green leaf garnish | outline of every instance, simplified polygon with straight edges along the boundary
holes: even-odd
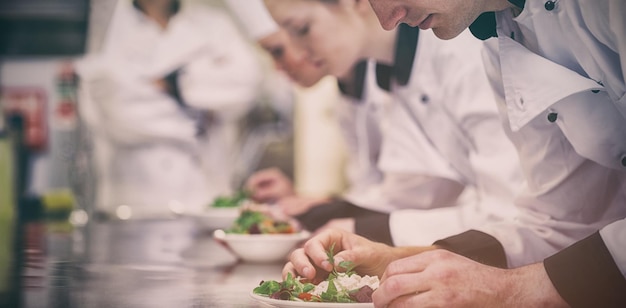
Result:
[[[250,194],[247,190],[239,190],[231,196],[220,196],[215,199],[211,205],[212,207],[217,208],[225,208],[236,207],[249,198]]]
[[[263,281],[259,286],[254,289],[253,288],[253,293],[258,294],[269,296],[274,293],[280,290],[281,288],[281,284],[276,281],[270,280],[272,281]]]

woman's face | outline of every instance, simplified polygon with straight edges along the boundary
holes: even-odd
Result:
[[[266,0],[266,4],[271,14],[280,26],[288,32],[293,43],[298,47],[307,51],[314,66],[335,76],[345,76],[356,62],[361,59],[366,33],[364,21],[355,6],[358,1],[348,0],[341,0],[331,3],[315,0]]]
[[[309,87],[317,83],[320,79],[329,74],[329,72],[320,67],[314,65],[307,51],[295,45],[291,40],[285,29],[282,29],[259,40],[259,44],[271,55],[278,69],[283,71],[294,81],[300,85],[305,87]]]

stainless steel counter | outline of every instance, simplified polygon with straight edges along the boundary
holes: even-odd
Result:
[[[167,220],[133,220],[129,221],[111,220],[91,223],[84,227],[72,229],[35,222],[28,225],[23,276],[23,307],[65,308],[80,307],[144,307],[148,308],[169,307],[177,308],[190,307],[264,307],[250,298],[249,293],[262,280],[279,279],[283,263],[269,264],[251,264],[238,262],[227,250],[213,240],[209,232],[196,229],[192,221],[183,219]]]

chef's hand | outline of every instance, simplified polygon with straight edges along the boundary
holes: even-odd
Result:
[[[293,184],[289,178],[277,168],[268,168],[256,172],[247,179],[245,187],[253,193],[251,197],[254,201],[261,202],[271,203],[281,198],[294,195],[295,194]]]
[[[282,210],[285,215],[292,216],[296,216],[302,214],[306,212],[310,209],[316,206],[324,204],[329,201],[329,198],[323,197],[313,197],[297,196],[293,195],[284,197],[277,200],[276,205]]]
[[[289,262],[284,266],[282,274],[284,278],[289,273],[313,280],[324,278],[334,268],[328,261],[327,251],[334,245],[335,259],[335,266],[342,261],[351,261],[356,266],[355,270],[360,274],[381,276],[389,263],[395,260],[424,251],[434,249],[434,247],[391,247],[384,244],[370,241],[365,238],[346,231],[335,229],[329,229],[323,231],[307,241],[302,248],[294,250],[289,258]]]
[[[532,307],[568,307],[553,287],[541,263],[515,269],[506,270],[484,265],[446,250],[434,250],[395,261],[390,263],[381,279],[380,287],[372,294],[375,307]]]

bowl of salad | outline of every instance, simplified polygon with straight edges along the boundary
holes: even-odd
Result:
[[[213,234],[215,239],[224,243],[228,246],[237,257],[246,262],[262,263],[277,262],[284,262],[291,251],[301,242],[309,237],[310,233],[306,231],[301,231],[291,223],[286,221],[275,220],[266,213],[250,210],[243,210],[230,228],[215,230]]]

